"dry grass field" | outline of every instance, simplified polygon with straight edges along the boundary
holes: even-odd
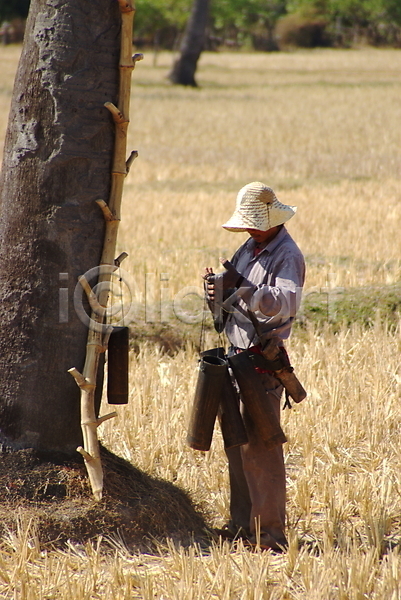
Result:
[[[173,56],[148,52],[134,72],[129,146],[140,154],[126,180],[119,248],[130,255],[123,265],[133,284],[134,324],[144,329],[167,324],[177,332],[192,330],[187,343],[171,354],[145,341],[131,357],[130,405],[118,409],[118,418],[103,425],[104,444],[142,469],[184,487],[205,510],[212,525],[221,525],[227,517],[227,472],[220,432],[216,430],[210,453],[199,453],[185,445],[186,425],[196,377],[197,354],[193,342],[201,333],[200,272],[205,265],[218,266],[218,256],[232,254],[245,235],[226,232],[220,226],[232,213],[238,188],[255,179],[272,185],[281,201],[299,207],[288,227],[307,257],[306,292],[373,285],[384,286],[401,281],[401,185],[401,51],[364,49],[343,51],[325,50],[270,54],[208,53],[202,55],[198,74],[199,90],[172,87],[166,78]],[[285,446],[288,478],[288,518],[289,552],[282,556],[219,544],[206,551],[194,546],[186,550],[167,544],[158,555],[129,554],[120,540],[114,540],[114,550],[100,541],[83,547],[71,544],[62,551],[42,550],[33,524],[19,522],[19,533],[6,536],[0,541],[0,597],[9,600],[127,600],[136,598],[146,600],[397,600],[401,599],[401,411],[400,328],[388,328],[379,317],[368,330],[356,323],[334,333],[329,323],[318,330],[311,321],[295,332],[288,346],[297,372],[309,393],[307,400],[282,415],[289,442]],[[20,47],[1,47],[2,69],[0,84],[0,136],[3,140],[10,97]],[[215,345],[218,339],[208,330],[206,343]]]

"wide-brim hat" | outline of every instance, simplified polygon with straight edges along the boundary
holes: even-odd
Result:
[[[274,227],[282,224],[286,222],[295,214],[297,207],[283,204],[278,200],[273,190],[262,182],[253,182],[246,185],[238,192],[235,211],[232,216],[222,227],[230,231],[237,232],[245,231],[251,229],[266,231]]]

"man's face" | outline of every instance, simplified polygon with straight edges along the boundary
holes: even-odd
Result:
[[[271,241],[279,231],[280,226],[276,226],[266,231],[263,231],[255,229],[248,229],[246,230],[248,233],[258,244]]]

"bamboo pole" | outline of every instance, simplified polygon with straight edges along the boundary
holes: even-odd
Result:
[[[114,260],[115,254],[124,180],[131,164],[138,154],[133,151],[126,162],[127,133],[129,121],[129,112],[131,81],[131,75],[137,61],[144,57],[140,54],[132,55],[132,46],[133,24],[135,12],[134,0],[118,0],[121,16],[121,43],[119,65],[119,95],[118,108],[110,102],[105,103],[105,107],[110,111],[115,125],[115,138],[114,157],[111,178],[111,189],[108,204],[102,200],[96,200],[105,218],[105,234],[99,274],[98,283],[109,282],[112,273],[126,256],[125,252]],[[103,488],[103,475],[97,431],[97,427],[106,420],[115,416],[116,412],[97,418],[95,411],[95,396],[96,380],[99,362],[99,355],[106,350],[108,341],[112,328],[105,327],[104,322],[109,293],[109,285],[100,286],[98,297],[92,290],[86,278],[82,276],[79,280],[89,300],[92,310],[87,342],[85,363],[82,374],[74,367],[68,370],[81,390],[81,426],[83,437],[83,446],[76,449],[84,458],[93,494],[96,500],[101,500]]]

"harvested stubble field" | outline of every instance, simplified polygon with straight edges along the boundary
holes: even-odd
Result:
[[[130,146],[140,154],[126,181],[119,249],[130,254],[124,265],[131,278],[133,290],[135,349],[131,354],[130,405],[120,408],[117,420],[103,424],[102,437],[106,446],[139,468],[184,487],[203,506],[212,525],[220,525],[227,516],[227,473],[220,432],[216,430],[211,451],[203,455],[185,446],[186,425],[195,382],[202,302],[197,295],[203,265],[218,266],[218,256],[231,254],[245,236],[222,231],[220,225],[231,214],[237,190],[248,181],[260,180],[272,185],[281,201],[298,206],[298,213],[288,226],[307,259],[306,300],[319,293],[326,301],[326,318],[316,324],[306,306],[288,347],[298,374],[309,392],[308,399],[282,415],[289,440],[285,448],[288,473],[288,517],[289,551],[284,557],[216,544],[206,551],[194,546],[186,550],[167,544],[158,555],[128,554],[121,540],[114,540],[115,551],[105,550],[102,540],[84,547],[71,544],[62,551],[40,549],[34,527],[21,521],[18,533],[3,537],[0,547],[0,597],[24,599],[176,599],[397,600],[401,598],[401,482],[400,327],[395,303],[390,315],[377,310],[367,323],[357,302],[353,305],[352,321],[339,322],[337,297],[350,290],[371,290],[373,295],[396,289],[401,275],[400,197],[401,139],[401,51],[363,49],[269,54],[203,53],[197,79],[201,89],[172,88],[166,78],[173,56],[147,54],[134,73]],[[0,92],[2,137],[20,47],[3,47],[1,51],[3,70]],[[208,323],[207,345],[217,343]]]

